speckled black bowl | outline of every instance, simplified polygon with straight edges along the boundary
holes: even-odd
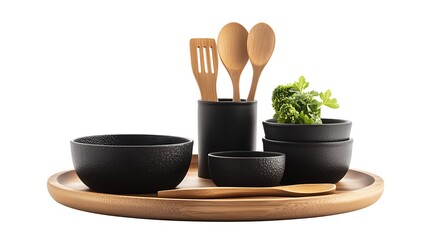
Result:
[[[263,125],[266,139],[281,141],[306,142],[319,142],[342,141],[349,139],[352,125],[352,122],[348,120],[336,119],[322,119],[322,124],[295,124],[279,123],[274,119],[268,119],[270,120],[263,121]]]
[[[292,142],[276,141],[263,138],[263,147],[264,151],[272,151],[284,153],[287,159],[286,164],[286,168],[282,184],[320,183],[336,183],[344,177],[348,170],[350,165],[352,154],[352,149],[353,139],[343,141],[329,142]]]
[[[211,179],[217,186],[238,187],[266,187],[279,185],[283,177],[285,169],[285,155],[281,153],[271,152],[245,151],[225,151],[223,152],[217,152],[208,154],[208,163]]]
[[[156,192],[160,190],[175,188],[184,178],[189,168],[192,156],[193,140],[180,137],[157,135],[99,135],[79,138],[71,141],[71,149],[73,164],[77,174],[81,181],[92,190],[98,192],[120,194],[132,194]]]

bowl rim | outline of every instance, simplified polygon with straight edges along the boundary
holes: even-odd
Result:
[[[266,151],[219,151],[217,152],[213,152],[208,154],[208,157],[225,159],[248,160],[256,160],[270,158],[276,158],[285,159],[285,154],[280,152]],[[257,156],[228,156],[228,154],[260,154]]]
[[[157,147],[178,146],[185,145],[193,142],[193,140],[192,139],[183,137],[170,135],[150,134],[101,134],[99,135],[89,135],[76,138],[70,140],[71,145],[72,144],[85,146],[104,147],[110,148],[114,147],[121,148],[153,148]],[[158,138],[165,137],[174,138],[180,140],[181,142],[168,144],[164,144],[144,145],[118,145],[108,144],[110,145],[102,144],[86,143],[78,142],[78,140],[85,138],[90,138],[105,137],[107,136],[124,136],[124,137],[128,136],[155,137],[160,137]]]
[[[263,136],[263,141],[280,144],[297,145],[330,145],[345,144],[351,142],[352,144],[354,140],[353,138],[349,138],[345,140],[333,141],[322,141],[318,142],[318,141],[305,142],[287,141],[283,141],[268,139],[264,137]]]
[[[344,119],[330,118],[321,118],[322,122],[322,124],[301,124],[281,123],[274,122],[277,121],[273,118],[271,118],[263,121],[264,126],[265,125],[269,125],[274,127],[279,126],[299,127],[300,126],[313,127],[328,126],[332,126],[347,125],[352,124],[352,121]],[[323,123],[324,119],[326,121],[331,121],[333,122]]]

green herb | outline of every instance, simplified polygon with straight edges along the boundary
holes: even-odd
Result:
[[[275,111],[274,117],[278,123],[307,124],[322,124],[321,115],[321,109],[323,105],[335,109],[339,108],[336,98],[331,98],[332,93],[329,89],[324,92],[310,91],[303,91],[309,86],[309,82],[306,82],[305,78],[302,75],[298,80],[292,84],[280,85],[274,89],[272,97],[272,105]]]

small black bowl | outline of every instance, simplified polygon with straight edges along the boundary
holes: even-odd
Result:
[[[121,194],[132,194],[156,192],[160,190],[175,188],[184,178],[189,168],[192,156],[193,140],[180,137],[157,135],[99,135],[79,138],[71,141],[71,148],[73,164],[77,174],[81,181],[91,189],[97,192]]]
[[[292,142],[276,141],[263,138],[263,147],[264,151],[272,151],[284,153],[287,157],[286,168],[282,184],[320,183],[336,183],[344,177],[349,168],[351,160],[353,139],[343,141],[329,142]]]
[[[266,139],[281,141],[306,142],[319,142],[342,141],[349,139],[352,125],[352,122],[348,120],[336,119],[322,119],[322,124],[299,124],[277,123],[277,119],[268,119],[270,120],[263,121],[263,125]]]
[[[279,185],[283,177],[285,169],[285,156],[283,153],[271,152],[245,151],[225,151],[223,152],[216,152],[208,154],[208,163],[211,179],[217,186],[240,187],[266,187]]]

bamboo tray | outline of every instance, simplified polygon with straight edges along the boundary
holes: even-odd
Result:
[[[48,190],[53,199],[66,206],[84,211],[109,215],[151,219],[186,220],[226,221],[261,220],[272,220],[316,217],[349,212],[367,207],[374,203],[381,197],[384,187],[383,179],[371,173],[355,170],[349,170],[345,177],[337,185],[335,194],[309,197],[256,197],[213,199],[178,199],[158,198],[155,194],[133,195],[116,195],[93,192],[86,187],[77,176],[74,170],[57,173],[51,176],[47,183]],[[197,174],[197,156],[194,155],[187,175],[178,188],[215,186],[211,180],[199,178]]]

